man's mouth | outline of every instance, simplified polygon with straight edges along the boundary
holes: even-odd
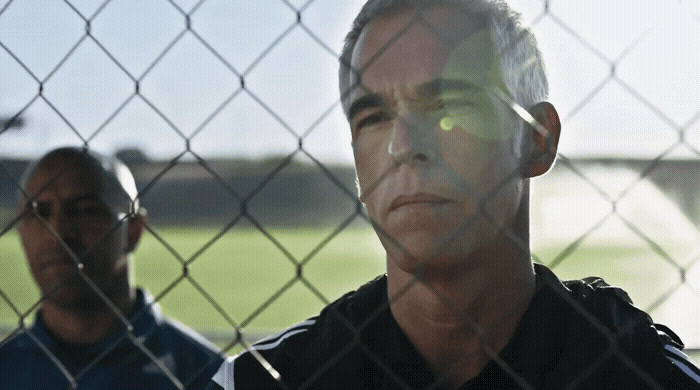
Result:
[[[401,195],[395,198],[390,204],[389,211],[393,211],[401,207],[411,205],[415,205],[438,206],[455,202],[451,199],[428,193],[415,193],[417,194],[405,195]]]
[[[53,267],[60,266],[73,265],[75,262],[67,253],[63,252],[61,253],[50,253],[42,254],[40,258],[40,263],[41,267],[45,270]]]

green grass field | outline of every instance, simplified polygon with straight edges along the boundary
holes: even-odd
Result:
[[[183,264],[153,235],[146,232],[134,258],[133,267],[136,283],[150,290],[158,299],[165,312],[191,327],[208,331],[228,331],[232,329],[228,319],[220,314],[198,289],[204,290],[236,324],[263,332],[279,329],[317,313],[325,304],[383,272],[385,266],[381,246],[369,229],[353,229],[345,231],[322,248],[302,266],[302,278],[296,279],[297,268],[294,262],[268,238],[258,231],[250,229],[238,230],[234,229],[220,238],[190,262],[187,277],[183,277]],[[0,259],[4,272],[0,273],[0,288],[20,313],[26,313],[39,298],[15,232],[11,231],[0,238]],[[302,262],[333,230],[275,230],[270,235],[298,262]],[[155,231],[186,262],[219,232],[212,229],[173,229]],[[0,324],[16,325],[19,317],[5,300],[0,299]]]
[[[273,230],[269,234],[288,251],[288,256],[262,233],[251,228],[234,228],[197,255],[189,264],[187,276],[183,276],[183,264],[152,234],[146,233],[135,256],[133,267],[136,283],[149,289],[159,300],[165,313],[206,334],[232,332],[230,321],[254,333],[263,333],[278,330],[315,314],[328,302],[384,272],[385,262],[382,248],[372,230],[366,227],[346,229],[316,252],[315,248],[332,233],[332,229]],[[646,308],[680,281],[679,274],[643,247],[637,248],[587,245],[579,247],[554,269],[561,278],[575,278],[594,274],[602,276],[610,283],[624,287],[639,307]],[[15,231],[0,236],[0,261],[3,271],[0,275],[0,290],[20,313],[27,313],[39,297],[30,275]],[[186,262],[219,232],[213,229],[169,228],[155,231]],[[4,299],[0,299],[0,323],[5,329],[18,323],[18,316]],[[561,253],[562,247],[539,248],[534,255],[547,265]],[[287,256],[302,262],[312,251],[316,253],[301,268],[301,278],[297,278],[297,267]],[[679,328],[678,332],[692,348],[700,346],[688,342],[689,335]],[[199,289],[203,290],[216,304],[212,304]],[[700,306],[698,298],[688,305]],[[668,323],[667,319],[654,317],[658,321]],[[227,314],[222,316],[216,305]],[[218,340],[220,345],[227,344],[222,340]]]

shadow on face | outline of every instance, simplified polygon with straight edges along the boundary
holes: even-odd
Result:
[[[88,309],[92,306],[104,304],[86,278],[109,297],[120,279],[128,273],[126,257],[127,240],[126,225],[116,216],[124,206],[106,203],[114,197],[105,194],[105,171],[88,155],[68,155],[55,157],[42,161],[27,182],[26,191],[32,197],[27,201],[18,230],[31,272],[45,299],[58,307]],[[81,269],[84,277],[79,274]]]
[[[500,61],[484,21],[451,6],[438,6],[425,10],[416,20],[416,12],[408,9],[387,14],[372,21],[362,32],[352,56],[353,69],[361,69],[360,86],[350,96],[349,117],[353,133],[355,158],[362,199],[390,257],[409,269],[417,262],[426,261],[439,265],[445,259],[447,265],[465,258],[479,248],[496,242],[500,226],[512,226],[522,198],[522,178],[514,174],[519,172],[519,158],[512,151],[518,122],[504,104],[489,93],[491,87],[506,89],[500,73]]]

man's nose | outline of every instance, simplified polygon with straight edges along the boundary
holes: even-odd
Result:
[[[393,157],[396,163],[414,165],[425,165],[433,163],[436,157],[436,141],[434,131],[435,124],[420,115],[413,112],[408,112],[398,116],[395,121],[388,149],[389,154]]]
[[[46,220],[46,222],[51,231],[46,232],[58,239],[65,240],[74,238],[76,236],[75,223],[71,217],[61,210],[55,210]]]

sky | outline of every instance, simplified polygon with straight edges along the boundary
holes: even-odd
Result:
[[[188,149],[202,157],[260,157],[290,154],[299,147],[321,161],[351,163],[350,131],[338,103],[337,60],[345,34],[362,2],[357,0],[168,1],[164,0],[95,2],[91,0],[0,0],[0,118],[22,113],[26,126],[0,133],[0,157],[36,156],[57,145],[88,143],[92,148],[109,153],[125,148],[139,148],[153,159],[170,159]],[[700,0],[684,1],[593,0],[584,2],[565,0],[513,0],[511,6],[522,13],[523,23],[533,28],[545,59],[551,87],[550,100],[558,109],[564,125],[559,152],[567,156],[607,156],[653,158],[659,156],[699,158],[700,141]]]

